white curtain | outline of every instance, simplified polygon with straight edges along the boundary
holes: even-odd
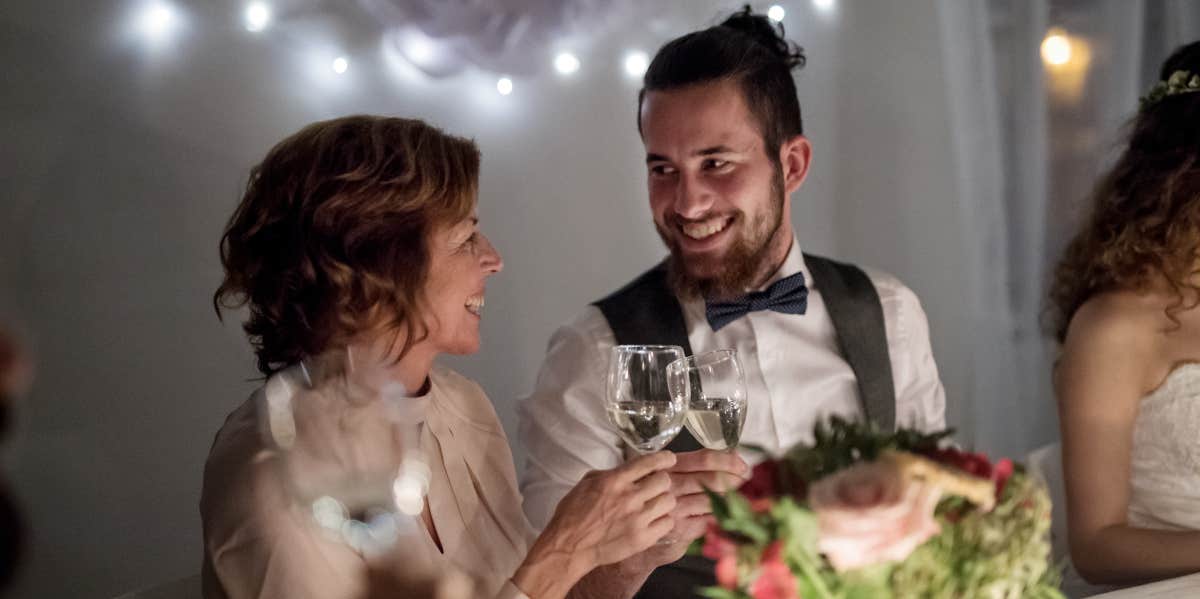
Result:
[[[1200,38],[1200,3],[1186,0],[1026,0],[940,0],[939,11],[948,111],[955,154],[954,168],[960,194],[964,247],[969,273],[964,279],[962,299],[967,302],[975,340],[971,350],[966,397],[959,418],[967,438],[980,448],[1016,456],[1057,437],[1057,419],[1050,376],[1057,349],[1042,327],[1047,289],[1056,262],[1086,213],[1090,187],[1121,148],[1121,126],[1135,111],[1138,97],[1158,78],[1159,65],[1177,46]],[[1049,27],[1061,27],[1072,40],[1073,67],[1059,71],[1044,68],[1038,51]]]
[[[974,340],[969,358],[968,403],[962,410],[963,427],[978,448],[1015,456],[1050,435],[1054,427],[1045,390],[1045,370],[1035,318],[1038,290],[1025,279],[1037,266],[1038,244],[1030,242],[1037,225],[1026,221],[1044,199],[1044,170],[1038,157],[1045,150],[1040,79],[1028,76],[1036,61],[1037,33],[1043,20],[1039,2],[1008,4],[998,14],[986,0],[943,0],[938,4],[949,120],[951,124],[955,175],[959,194],[966,266],[963,299],[967,302]],[[994,39],[991,34],[998,20],[1005,25]],[[1018,145],[1028,152],[1012,152]]]

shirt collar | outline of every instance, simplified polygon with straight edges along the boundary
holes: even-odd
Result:
[[[786,277],[802,272],[804,273],[806,282],[812,281],[804,262],[803,255],[797,236],[793,229],[791,246],[783,262],[775,272],[760,286],[752,291],[760,291],[764,290],[777,281]]]

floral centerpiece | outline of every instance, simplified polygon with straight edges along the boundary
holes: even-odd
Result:
[[[945,443],[950,431],[928,434],[907,430],[883,434],[871,426],[835,418],[816,427],[814,444],[794,448],[780,459],[768,459],[754,468],[752,478],[737,491],[722,495],[709,492],[716,521],[692,549],[716,561],[717,587],[703,589],[702,594],[713,599],[826,599],[931,597],[936,598],[1060,598],[1057,569],[1050,564],[1050,500],[1042,482],[1006,458],[992,463],[986,456],[957,449]]]

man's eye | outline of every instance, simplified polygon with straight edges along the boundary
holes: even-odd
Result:
[[[651,174],[661,176],[669,175],[673,174],[677,171],[674,167],[667,165],[655,165],[650,167]]]
[[[729,164],[727,161],[718,159],[709,159],[704,161],[703,166],[706,170],[720,169],[724,167]]]

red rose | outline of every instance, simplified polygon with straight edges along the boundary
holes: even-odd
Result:
[[[718,561],[726,557],[736,555],[737,545],[722,533],[715,523],[710,523],[706,532],[704,544],[702,548],[702,555],[710,560]]]
[[[741,485],[739,492],[748,499],[752,501],[756,499],[776,497],[780,490],[780,463],[773,460],[766,460],[753,467],[750,479]]]
[[[991,478],[992,466],[986,454],[965,452],[952,447],[933,449],[926,456],[941,464],[951,466],[981,478]]]
[[[998,461],[993,465],[985,454],[965,452],[952,447],[933,449],[924,455],[939,463],[957,468],[977,477],[991,479],[996,483],[996,498],[999,500],[1005,486],[1014,471],[1014,463],[1009,459],[1005,458]]]
[[[768,497],[763,497],[763,498],[752,500],[750,503],[751,510],[756,513],[768,513],[774,505],[774,501]]]
[[[706,532],[704,544],[702,548],[702,555],[707,558],[716,561],[715,572],[719,586],[732,590],[736,588],[737,582],[737,544],[723,534],[715,523],[710,523]]]
[[[1014,465],[1011,459],[1005,458],[997,462],[993,470],[991,478],[995,481],[996,487],[996,497],[999,502],[999,500],[1007,482],[1011,477],[1014,471]]]
[[[797,592],[797,583],[793,574],[781,557],[782,549],[781,542],[777,541],[767,547],[763,554],[759,567],[757,577],[750,587],[749,592],[754,599],[797,599],[799,596]]]
[[[760,558],[760,564],[782,563],[782,541],[774,541],[764,549],[764,551]]]
[[[717,560],[715,572],[718,584],[722,587],[733,591],[737,588],[737,559],[735,555],[730,555]]]

